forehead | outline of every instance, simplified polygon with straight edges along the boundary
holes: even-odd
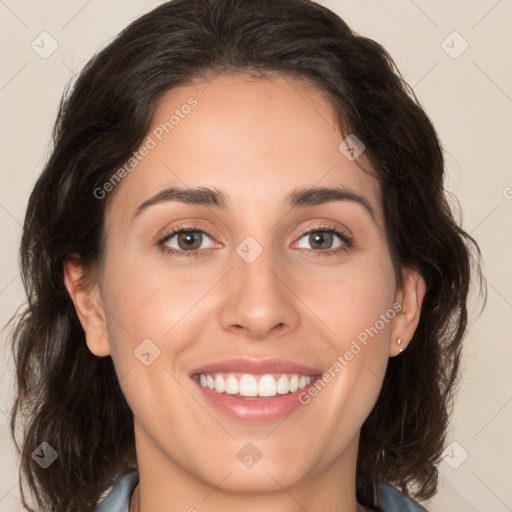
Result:
[[[223,75],[211,81],[196,82],[170,90],[160,100],[147,135],[132,164],[132,168],[120,185],[113,200],[111,215],[126,218],[146,199],[160,190],[173,186],[187,187],[212,186],[224,192],[233,208],[256,214],[263,209],[283,209],[282,199],[293,189],[300,187],[314,187],[343,186],[357,193],[363,193],[379,216],[381,211],[380,190],[377,180],[344,156],[345,146],[339,147],[345,137],[336,125],[332,107],[318,90],[297,79],[281,76],[270,79],[257,79],[242,75]]]

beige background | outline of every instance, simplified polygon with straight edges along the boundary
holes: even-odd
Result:
[[[459,198],[463,212],[463,226],[479,241],[483,254],[489,293],[487,306],[479,318],[474,315],[465,350],[464,372],[448,439],[447,457],[440,463],[441,481],[438,495],[426,504],[430,512],[503,512],[512,510],[512,384],[510,362],[512,358],[512,271],[512,173],[511,169],[512,121],[512,0],[470,0],[459,1],[395,0],[384,2],[373,0],[330,0],[322,3],[337,12],[357,31],[380,42],[389,51],[431,117],[445,146],[449,173],[447,188]],[[93,54],[133,19],[162,2],[145,0],[114,1],[0,0],[0,34],[3,60],[0,73],[1,144],[0,185],[0,222],[2,237],[0,257],[0,324],[4,325],[24,299],[17,260],[17,251],[28,196],[48,154],[50,134],[63,88]],[[5,330],[2,334],[0,420],[0,510],[7,512],[20,510],[16,456],[8,433],[9,405],[12,394],[12,363]],[[50,36],[39,36],[45,30],[59,44],[54,53],[44,59],[30,47],[34,39],[41,52],[52,49]]]

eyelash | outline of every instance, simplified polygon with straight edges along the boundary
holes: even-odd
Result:
[[[333,233],[339,237],[343,244],[336,248],[322,251],[323,250],[305,249],[315,256],[334,256],[352,247],[352,240],[347,234],[336,227],[329,225],[324,225],[311,228],[302,228],[299,239],[308,234],[319,232],[328,232]],[[198,249],[190,251],[178,250],[169,247],[164,244],[175,235],[184,232],[199,232],[213,238],[208,232],[198,226],[182,225],[175,228],[171,231],[163,236],[157,243],[157,245],[161,251],[168,254],[188,257],[192,257],[204,255],[206,249]]]

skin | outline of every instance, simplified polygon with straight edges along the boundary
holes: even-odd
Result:
[[[424,280],[412,269],[402,269],[405,284],[398,288],[385,233],[379,183],[342,154],[337,146],[345,138],[334,125],[332,108],[319,92],[294,78],[253,79],[239,75],[221,76],[208,83],[194,83],[169,91],[163,98],[154,117],[149,134],[192,96],[199,102],[126,177],[113,194],[105,222],[107,245],[101,282],[80,283],[80,261],[70,260],[65,265],[65,282],[85,332],[88,348],[98,356],[112,356],[123,392],[133,412],[140,481],[140,510],[156,512],[173,510],[228,511],[357,511],[355,473],[360,428],[378,398],[389,358],[399,355],[398,336],[405,350],[416,329],[425,288]],[[205,364],[239,356],[257,359],[279,358],[327,370],[365,328],[371,326],[397,301],[403,308],[316,397],[280,422],[252,425],[229,419],[207,404],[190,376],[191,370]],[[229,209],[169,202],[150,206],[134,219],[136,208],[160,190],[173,186],[213,186],[228,197]],[[293,189],[314,186],[342,186],[364,197],[374,211],[375,218],[357,202],[347,200],[287,210],[283,200]],[[184,222],[204,231],[200,256],[189,257],[164,253],[157,244],[164,235]],[[340,228],[353,239],[349,248],[335,235],[318,249],[310,235],[301,235],[301,227],[326,232],[325,224]],[[249,235],[264,249],[260,256],[250,264],[240,257],[235,248]],[[132,354],[142,340],[150,338],[161,354],[147,367]],[[263,458],[251,468],[244,467],[236,455],[248,440],[258,446]],[[174,238],[166,244],[185,253],[187,246]],[[332,253],[341,244],[345,250]]]

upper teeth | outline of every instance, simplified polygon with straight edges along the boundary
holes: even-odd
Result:
[[[242,374],[239,378],[234,374],[199,374],[199,381],[202,387],[207,387],[219,393],[236,394],[249,397],[253,396],[268,397],[274,396],[277,394],[286,394],[291,392],[295,392],[299,389],[303,389],[311,383],[314,377],[295,374],[279,374],[275,375],[269,374],[262,375]]]

